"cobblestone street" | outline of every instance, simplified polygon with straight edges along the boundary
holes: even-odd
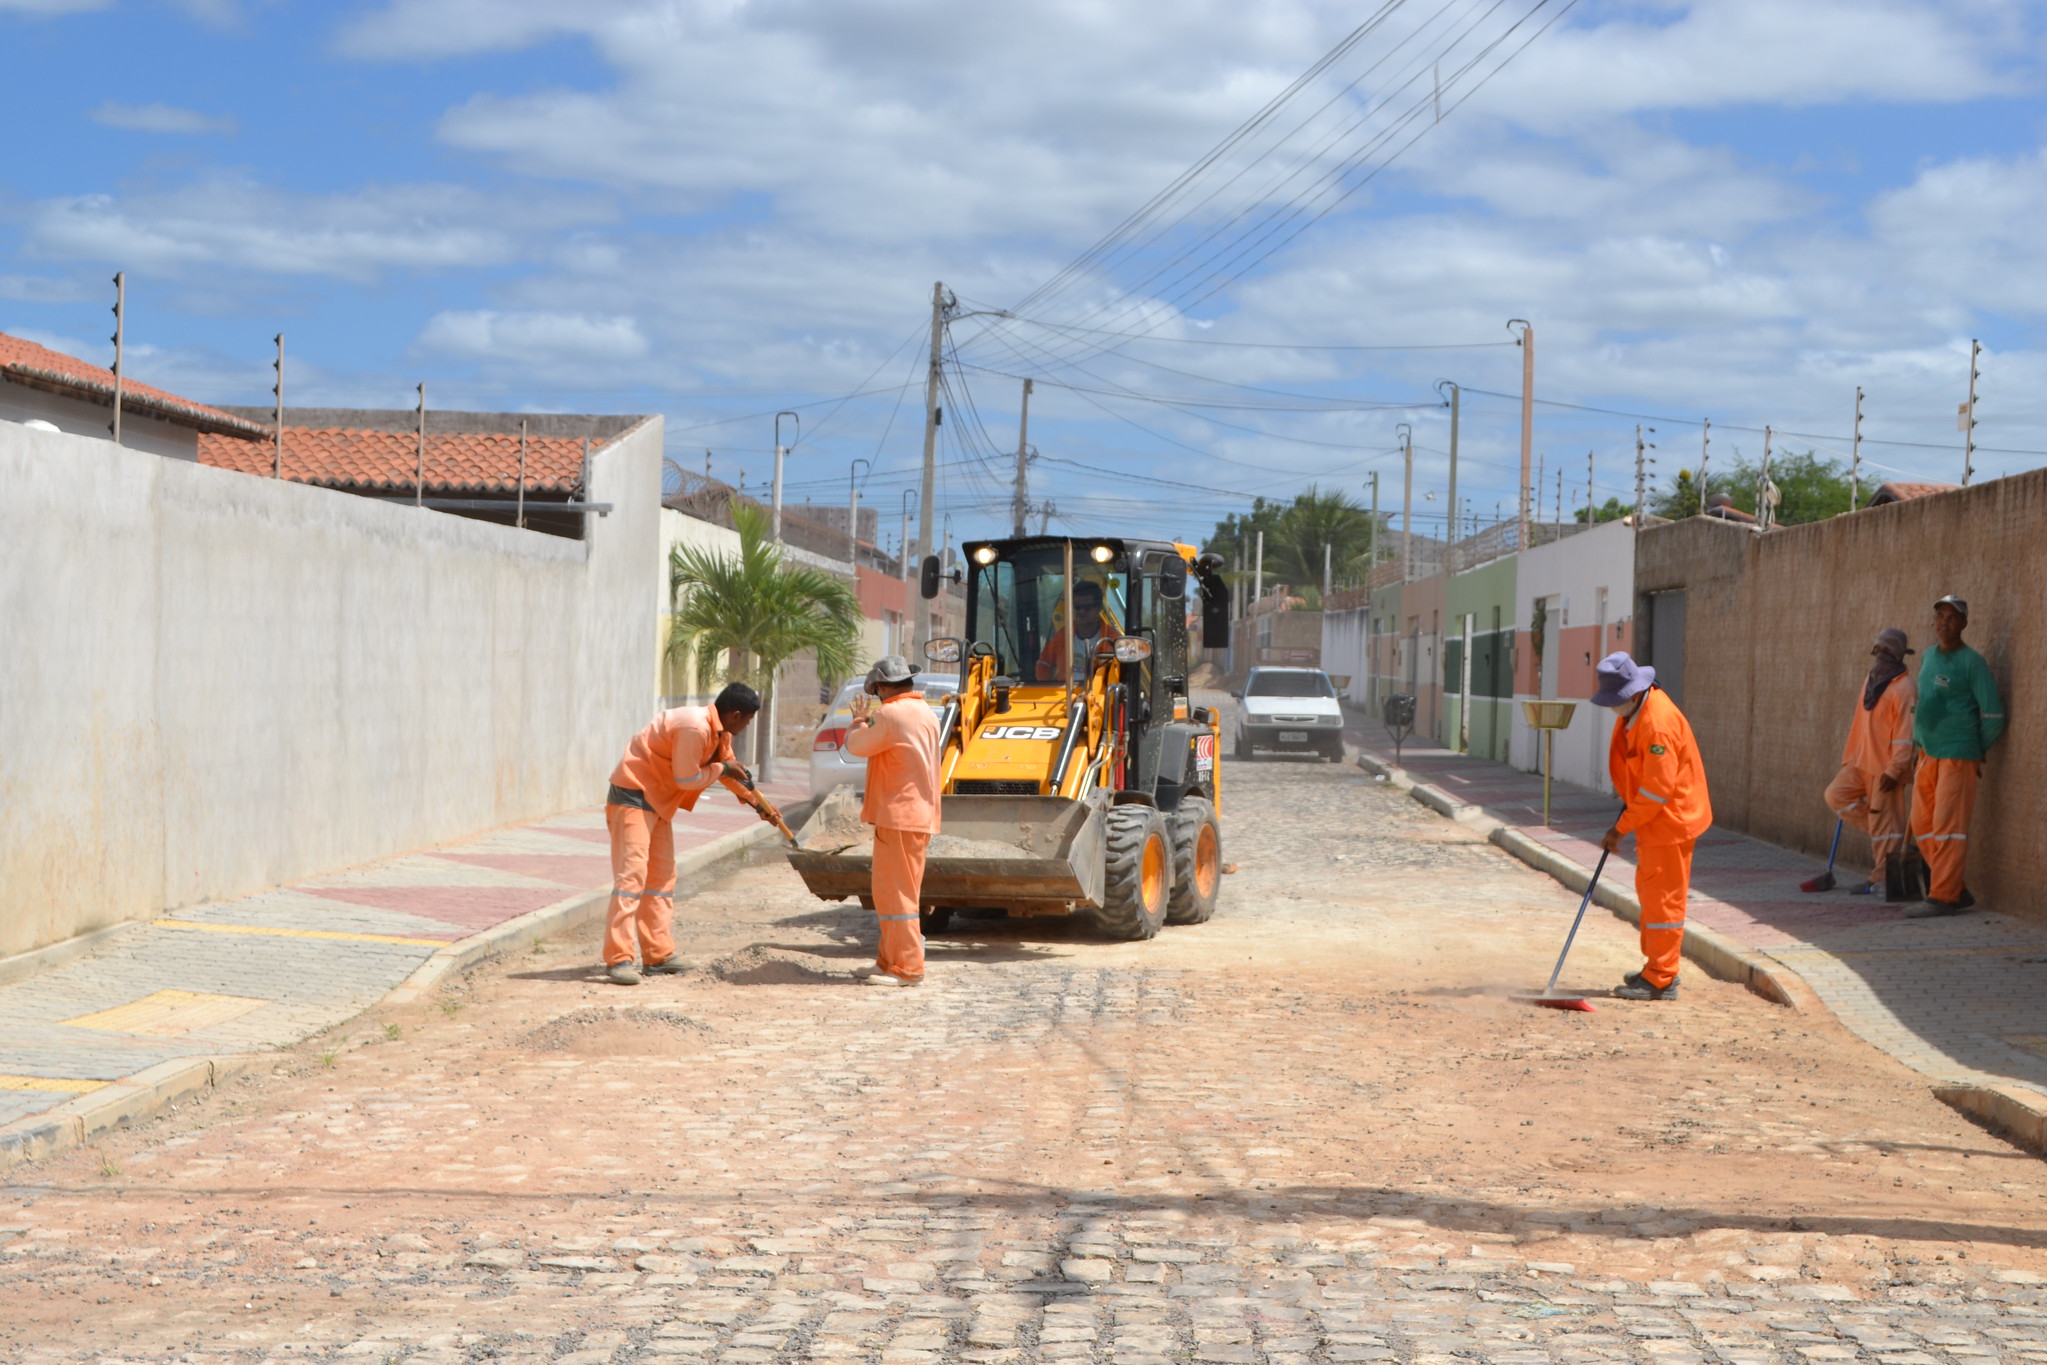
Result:
[[[1313,1362],[1976,1365],[2047,1358],[2047,1183],[2041,1163],[1940,1105],[1924,1079],[1835,1024],[1687,971],[1682,1001],[1567,1014],[1517,1006],[1508,992],[1541,987],[1577,901],[1553,882],[1350,766],[1280,760],[1224,767],[1225,857],[1237,863],[1215,920],[1138,944],[1106,943],[1073,923],[962,918],[929,945],[932,983],[920,990],[865,989],[853,974],[873,957],[872,915],[812,899],[777,857],[763,853],[677,906],[678,943],[695,970],[626,991],[599,982],[593,934],[487,965],[413,1005],[376,1009],[278,1056],[276,1067],[91,1148],[11,1171],[0,1208],[0,1356],[8,1360],[769,1362]],[[1563,984],[1603,989],[1638,964],[1630,928],[1595,910]]]

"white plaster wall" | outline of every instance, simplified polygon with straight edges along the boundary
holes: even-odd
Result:
[[[111,407],[0,379],[0,422],[20,423],[40,419],[58,427],[60,431],[111,444]],[[195,463],[198,457],[198,431],[124,406],[122,422],[122,447]]]
[[[1626,522],[1612,521],[1564,539],[1521,552],[1517,563],[1515,630],[1525,636],[1531,630],[1534,601],[1547,596],[1561,598],[1562,617],[1559,633],[1596,624],[1597,589],[1607,589],[1607,625],[1630,623],[1633,609],[1635,532]],[[1553,754],[1553,777],[1601,791],[1611,791],[1606,762],[1612,722],[1611,713],[1581,700],[1590,690],[1561,683],[1558,696],[1563,699],[1580,698],[1569,728],[1556,732]],[[1535,694],[1522,693],[1514,705],[1512,750],[1516,763],[1528,771],[1540,771],[1539,733],[1528,725],[1519,703]]]
[[[593,498],[615,505],[582,542],[159,458],[95,440],[0,422],[0,475],[13,501],[10,531],[0,547],[0,858],[0,956],[105,925],[232,895],[602,799],[603,784],[625,741],[654,709],[650,649],[658,615],[660,420],[650,419],[592,456]]]

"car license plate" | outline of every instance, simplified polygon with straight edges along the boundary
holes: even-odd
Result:
[[[1283,730],[1277,735],[1280,743],[1307,743],[1308,736],[1307,731],[1293,730]]]

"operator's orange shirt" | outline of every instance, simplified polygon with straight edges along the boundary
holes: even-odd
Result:
[[[1918,686],[1909,671],[1891,680],[1873,709],[1865,709],[1858,686],[1850,730],[1842,754],[1841,763],[1868,774],[1888,773],[1902,781],[1910,773],[1915,756],[1913,733]]]
[[[698,798],[721,775],[723,762],[733,761],[731,740],[713,707],[681,707],[662,712],[634,737],[610,778],[611,785],[641,791],[659,818],[670,819],[678,809],[692,811]]]
[[[1066,632],[1061,629],[1054,632],[1041,651],[1036,667],[1037,681],[1054,682],[1063,685],[1066,680]],[[1100,619],[1100,630],[1091,647],[1098,649],[1102,643],[1120,638],[1120,634],[1105,610]],[[1076,638],[1076,643],[1084,650],[1090,647]]]
[[[1614,726],[1609,755],[1610,776],[1626,807],[1614,825],[1622,834],[1635,833],[1638,847],[1691,842],[1713,824],[1706,780],[1693,732],[1682,712],[1661,688],[1652,687],[1631,720]]]
[[[939,725],[935,712],[915,688],[882,703],[872,714],[872,725],[855,723],[848,729],[844,750],[868,761],[862,821],[880,828],[935,835],[940,829],[939,788]]]

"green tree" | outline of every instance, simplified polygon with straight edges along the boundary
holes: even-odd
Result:
[[[1592,521],[1597,524],[1619,520],[1631,514],[1632,510],[1631,505],[1624,505],[1618,496],[1610,496],[1606,503],[1597,507]],[[1574,511],[1575,521],[1582,524],[1586,522],[1588,509],[1581,506]]]
[[[680,544],[671,549],[669,572],[672,617],[666,653],[676,664],[693,655],[697,687],[705,692],[720,681],[745,681],[764,691],[763,713],[772,714],[773,678],[783,662],[805,649],[812,650],[821,680],[831,684],[853,671],[857,658],[861,609],[853,588],[820,569],[785,562],[781,547],[769,539],[770,519],[760,508],[735,503],[732,514],[741,542],[737,555]],[[761,777],[769,775],[774,745],[772,738],[754,744]]]
[[[1312,485],[1287,503],[1256,498],[1249,514],[1233,514],[1218,523],[1204,547],[1242,565],[1242,576],[1252,573],[1258,531],[1264,531],[1264,578],[1268,584],[1285,583],[1302,594],[1311,591],[1319,598],[1326,545],[1329,551],[1333,579],[1340,585],[1358,583],[1369,569],[1376,530],[1371,512],[1340,491],[1324,491]]]
[[[1679,469],[1670,488],[1656,491],[1648,500],[1648,512],[1672,521],[1698,515],[1702,509],[1697,484],[1690,469]]]
[[[1772,456],[1769,474],[1782,497],[1771,519],[1779,525],[1801,524],[1821,520],[1850,510],[1847,467],[1842,462],[1820,457],[1810,449],[1802,454],[1783,453]],[[1708,496],[1727,494],[1739,510],[1755,514],[1761,473],[1759,463],[1742,457],[1738,451],[1730,468],[1709,470]]]

